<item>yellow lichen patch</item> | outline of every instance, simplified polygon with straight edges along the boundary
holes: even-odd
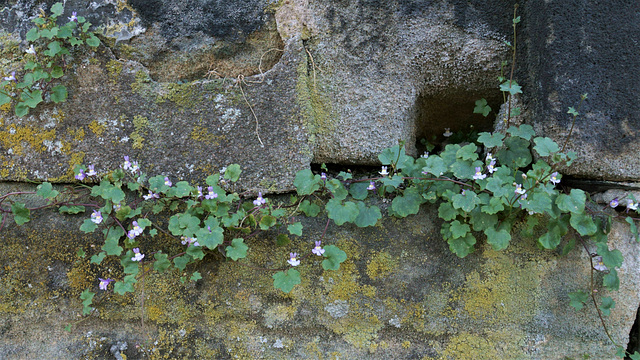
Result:
[[[198,94],[194,90],[192,85],[188,83],[184,84],[166,83],[159,91],[159,93],[156,99],[156,103],[160,104],[165,102],[170,101],[181,107],[186,107],[198,101]]]
[[[123,66],[121,62],[116,60],[110,60],[106,65],[109,77],[111,82],[115,84],[118,80],[119,77],[122,72],[123,68]]]
[[[67,130],[69,134],[73,137],[74,141],[78,142],[83,140],[85,136],[85,132],[84,129],[80,128],[76,129],[68,128]]]
[[[149,125],[149,121],[147,117],[139,116],[141,115],[135,115],[133,121],[134,127],[134,131],[130,136],[133,141],[132,147],[135,149],[142,149],[144,140],[145,140],[143,136],[147,134],[148,130],[147,129]]]
[[[524,337],[521,331],[517,329],[501,329],[496,331],[489,331],[483,334],[473,334],[468,332],[464,332],[450,338],[444,350],[439,355],[438,360],[456,360],[499,359],[526,359],[531,358],[522,352],[523,341]]]
[[[5,149],[12,149],[14,155],[23,155],[25,150],[26,145],[36,152],[41,153],[46,150],[44,143],[45,140],[53,141],[55,137],[56,133],[55,129],[47,130],[38,127],[30,126],[18,126],[14,124],[10,124],[7,131],[0,131],[0,139]]]
[[[88,125],[88,126],[91,131],[97,136],[102,136],[105,130],[105,126],[99,123],[98,121],[94,120]]]
[[[397,267],[399,263],[387,252],[383,251],[372,255],[367,265],[367,275],[373,280],[385,278],[391,274]]]
[[[200,141],[212,146],[219,146],[221,141],[227,138],[223,135],[214,135],[209,132],[208,128],[201,126],[194,126],[190,136],[193,140]]]

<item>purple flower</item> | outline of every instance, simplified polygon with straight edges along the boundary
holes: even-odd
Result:
[[[103,220],[103,218],[100,211],[96,210],[95,209],[91,215],[91,221],[96,224],[100,224]]]
[[[208,195],[205,196],[205,199],[214,199],[218,197],[218,194],[213,191],[213,187],[211,186],[210,185],[207,189],[208,191]],[[263,201],[265,200],[263,199],[262,199]],[[255,205],[255,200],[254,203]],[[258,206],[257,204],[256,206]],[[257,199],[256,200],[257,202]]]
[[[619,205],[619,201],[617,197],[613,199],[612,199],[609,204],[609,205],[611,208],[615,208]]]
[[[123,169],[126,170],[130,169],[132,165],[130,161],[129,160],[129,156],[124,156],[124,160],[125,160],[123,164]]]
[[[313,250],[312,249],[312,253],[318,256],[322,256],[325,251],[321,246],[321,241],[315,241],[315,246]]]
[[[170,179],[166,176],[165,176],[164,180],[164,184],[167,186],[171,187],[172,185],[172,183]]]
[[[15,75],[15,71],[12,71],[10,76],[4,77],[3,80],[6,81],[17,81]]]
[[[521,195],[526,193],[526,190],[522,189],[522,185],[520,184],[516,184],[516,186],[515,193]]]
[[[367,186],[367,190],[375,190],[376,188],[374,181],[370,181],[370,183],[368,187]]]
[[[423,158],[427,159],[429,156],[429,152],[424,152],[424,154],[420,156]]]
[[[486,161],[494,162],[494,158],[492,157],[492,153],[488,152],[490,153],[487,153],[486,157]]]
[[[262,196],[261,192],[259,192],[259,195],[257,199],[253,201],[253,204],[256,206],[260,206],[266,203],[266,201]]]
[[[290,258],[287,262],[292,266],[298,266],[300,263],[300,261],[295,258],[299,255],[296,253],[290,253]]]
[[[560,179],[557,179],[558,173],[559,172],[555,172],[551,174],[551,176],[550,181],[555,185],[559,183],[560,181]]]
[[[594,264],[593,267],[595,270],[600,271],[606,271],[609,269],[604,265],[603,261],[602,256],[595,256],[593,259]]]
[[[495,167],[496,162],[495,160],[491,160],[490,164],[487,167],[488,172],[492,174],[493,173],[498,170]]]
[[[486,174],[482,174],[482,172],[481,167],[475,167],[475,174],[473,177],[474,180],[480,180],[486,178],[487,176]]]
[[[139,165],[137,161],[133,161],[135,162],[132,162],[131,167],[130,169],[131,173],[134,173],[138,171],[139,169]]]
[[[326,173],[322,172],[321,174],[321,178],[322,180],[326,180],[327,178],[327,177]]]
[[[77,12],[73,11],[75,12],[72,12],[72,16],[68,18],[70,22],[77,22],[78,20],[77,16]]]
[[[116,212],[120,210],[121,208],[121,204],[119,203],[115,204],[113,204],[113,208],[115,212],[116,210]]]
[[[188,244],[190,246],[199,246],[201,245],[197,242],[197,238],[194,238],[182,236],[181,239],[182,241],[180,242],[184,245]]]
[[[150,189],[148,192],[148,195],[143,195],[143,197],[145,200],[149,200],[155,198],[159,198],[159,195],[155,193],[153,193]]]
[[[387,166],[382,166],[382,171],[378,173],[383,176],[387,176],[389,174],[387,168],[388,170]]]
[[[99,278],[100,282],[99,287],[101,290],[105,290],[106,291],[109,284],[109,283],[115,281],[113,280],[108,278],[106,279]]]
[[[627,205],[626,209],[627,213],[629,210],[634,210],[634,211],[638,209],[638,203],[633,201],[632,199],[627,199]]]
[[[130,259],[133,261],[140,261],[146,256],[143,254],[141,254],[139,248],[135,248],[134,247],[133,252],[136,255]]]
[[[94,169],[94,165],[88,165],[88,170],[86,174],[88,176],[93,176],[97,175],[96,171]]]
[[[132,230],[136,237],[137,236],[143,233],[144,229],[139,226],[137,222],[138,221],[133,221],[132,224],[133,226],[131,230],[130,230],[131,232]]]
[[[197,198],[199,199],[203,198],[204,195],[203,194],[202,190],[203,190],[201,186],[197,186]]]
[[[461,195],[463,195],[464,197],[466,190],[464,189],[461,190]]]
[[[78,174],[75,175],[75,179],[79,180],[83,180],[86,176],[84,169],[79,169],[79,170]]]

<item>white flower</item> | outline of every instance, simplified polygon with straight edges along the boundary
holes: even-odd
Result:
[[[296,259],[298,255],[297,253],[290,253],[290,258],[287,262],[292,266],[298,266],[300,263],[300,261]]]
[[[445,128],[445,133],[444,131],[443,136],[448,137],[452,136],[453,134],[450,130],[450,128]]]
[[[378,173],[383,176],[387,176],[389,174],[387,170],[387,166],[382,166],[382,171]]]
[[[91,215],[91,221],[96,224],[100,224],[103,220],[103,218],[100,211],[96,210],[95,209]]]

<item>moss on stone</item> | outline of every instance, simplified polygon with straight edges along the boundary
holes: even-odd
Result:
[[[370,260],[368,260],[367,269],[367,274],[370,278],[374,280],[388,277],[398,266],[398,261],[391,256],[388,252],[384,251],[375,253],[370,256]]]

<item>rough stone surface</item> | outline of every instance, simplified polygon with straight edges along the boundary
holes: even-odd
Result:
[[[338,271],[322,271],[318,257],[310,256],[298,268],[304,280],[288,295],[273,288],[272,273],[224,261],[210,253],[198,267],[188,267],[185,273],[170,272],[160,275],[153,273],[137,283],[136,294],[122,297],[112,293],[98,303],[96,315],[77,323],[81,309],[79,293],[88,287],[97,293],[94,303],[103,297],[97,286],[99,277],[119,278],[118,266],[107,260],[99,267],[77,257],[76,250],[83,249],[89,258],[103,241],[78,232],[77,227],[86,216],[60,216],[48,211],[35,212],[33,222],[21,227],[12,224],[3,234],[0,258],[0,358],[107,358],[118,352],[130,359],[158,356],[173,358],[238,358],[295,359],[305,358],[378,359],[545,359],[580,358],[585,354],[597,359],[614,359],[613,350],[590,303],[578,312],[569,306],[568,292],[589,288],[589,256],[581,249],[563,257],[557,253],[537,249],[534,239],[515,234],[507,251],[495,252],[480,239],[477,252],[459,260],[440,237],[435,207],[423,207],[419,214],[402,220],[387,218],[372,229],[330,226],[323,242],[338,245],[349,257]],[[640,298],[634,287],[640,280],[639,248],[630,238],[625,226],[614,225],[609,243],[622,251],[626,259],[620,270],[621,290],[610,294],[600,289],[598,296],[612,296],[617,304],[606,321],[616,341],[626,344]],[[250,254],[243,262],[252,266],[274,268],[285,266],[289,251],[308,252],[325,227],[325,219],[303,220],[306,234],[284,247],[274,247],[275,232],[250,241]],[[181,251],[179,241],[160,237],[153,240],[143,239],[140,246],[143,252],[159,246],[169,254]],[[199,282],[182,284],[178,278],[199,270],[203,277]],[[26,186],[3,185],[2,193]],[[141,324],[141,296],[144,296],[144,329]],[[62,330],[69,323],[75,324],[72,332]],[[596,284],[600,288],[601,274],[596,274]]]
[[[548,136],[563,144],[571,127],[572,117],[566,112],[569,106],[577,106],[580,94],[588,93],[589,98],[583,105],[567,148],[577,153],[577,160],[569,167],[563,168],[564,173],[595,179],[618,180],[640,179],[640,160],[637,155],[640,150],[640,105],[637,100],[639,90],[637,77],[640,61],[638,54],[640,46],[636,40],[640,37],[640,14],[636,3],[621,1],[595,3],[584,1],[536,1],[525,2],[523,12],[524,40],[526,44],[525,63],[527,82],[524,89],[529,103],[529,109],[535,113],[529,120],[535,127],[539,135]]]

